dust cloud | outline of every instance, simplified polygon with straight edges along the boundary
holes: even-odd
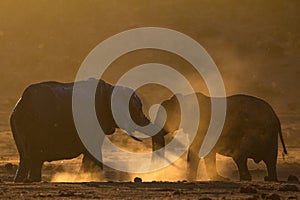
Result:
[[[299,1],[284,1],[278,0],[256,1],[220,0],[216,1],[192,0],[187,2],[178,0],[130,1],[73,1],[71,7],[68,1],[29,1],[2,1],[0,9],[0,118],[0,131],[10,130],[9,117],[15,104],[26,87],[33,83],[52,80],[64,82],[73,82],[80,65],[90,51],[102,41],[113,35],[132,28],[151,26],[170,28],[190,36],[202,45],[212,57],[219,69],[224,81],[227,95],[240,93],[253,95],[264,99],[272,105],[281,120],[283,132],[289,152],[300,145],[299,133],[300,127],[299,123],[300,99],[299,87],[300,63],[299,55],[300,51]],[[171,53],[152,49],[147,49],[128,53],[115,60],[101,78],[113,84],[127,71],[136,66],[146,63],[161,63],[172,67],[177,70],[189,80],[195,91],[209,95],[207,88],[202,78],[185,59]],[[186,158],[182,157],[174,164],[160,171],[149,174],[135,174],[117,173],[106,167],[102,175],[83,174],[82,179],[77,179],[77,172],[80,161],[76,161],[78,165],[58,172],[50,179],[54,181],[80,181],[93,180],[96,176],[101,180],[132,180],[136,176],[141,176],[145,181],[160,180],[176,181],[185,179]],[[161,86],[152,84],[139,88],[137,92],[142,99],[144,109],[147,114],[151,105],[159,103],[173,95],[171,91]],[[144,146],[117,133],[109,138],[122,148],[134,151],[151,152],[151,140],[146,140]],[[218,157],[218,170],[220,174],[235,179],[239,178],[233,170],[237,168],[229,158]],[[199,180],[207,180],[203,160],[199,164],[198,176]],[[290,158],[290,162],[300,163],[295,157],[300,153],[295,149],[294,158]],[[157,74],[163,78],[165,74]],[[13,157],[16,159],[16,150]]]

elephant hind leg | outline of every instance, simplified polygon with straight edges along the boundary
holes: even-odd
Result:
[[[23,182],[28,176],[30,160],[28,156],[29,155],[26,147],[24,138],[21,137],[22,134],[18,133],[16,129],[14,113],[13,113],[10,120],[11,120],[11,127],[13,135],[16,145],[19,155],[20,159],[19,164],[14,180],[14,182]]]
[[[14,182],[22,182],[28,177],[29,167],[29,159],[25,158],[22,156],[21,155],[19,165],[16,175],[14,179]]]
[[[216,166],[216,153],[214,152],[209,153],[205,158],[204,156],[205,165],[208,176],[211,180],[222,181],[228,180],[228,179],[218,174]]]
[[[197,153],[195,152],[190,149],[188,150],[187,161],[187,177],[188,181],[196,181],[197,179],[197,175],[198,167],[200,159]]]
[[[247,162],[247,157],[243,156],[238,156],[240,157],[233,158],[238,168],[240,177],[240,181],[251,181],[252,178],[251,177],[250,173],[248,169]]]
[[[267,176],[263,179],[266,181],[278,181],[277,176],[276,163],[277,165],[277,156],[273,157],[264,159],[263,161],[265,162],[267,169],[268,176]]]

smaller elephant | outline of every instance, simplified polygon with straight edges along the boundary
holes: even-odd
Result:
[[[261,99],[251,96],[239,94],[227,97],[227,109],[225,123],[221,134],[216,144],[211,151],[204,159],[208,176],[213,180],[222,180],[226,179],[218,174],[216,168],[216,153],[220,154],[224,156],[232,157],[238,168],[240,176],[240,180],[252,180],[247,165],[247,159],[251,158],[257,163],[263,160],[266,165],[268,174],[264,180],[273,181],[277,181],[277,175],[276,168],[278,148],[278,135],[279,135],[283,148],[284,153],[287,154],[282,134],[280,121],[273,109],[268,103]],[[201,93],[196,93],[200,109],[200,121],[197,133],[188,150],[188,156],[187,160],[188,164],[187,175],[188,180],[196,180],[199,161],[200,159],[198,155],[203,141],[209,126],[211,114],[211,98],[206,96]],[[164,130],[170,133],[178,130],[180,122],[180,108],[177,96],[179,95],[175,95],[171,98],[163,102],[162,105],[167,113],[167,118],[164,126]],[[198,106],[198,105],[190,105],[191,95],[180,96],[184,103],[189,104],[189,107]],[[156,120],[163,113],[159,109]]]

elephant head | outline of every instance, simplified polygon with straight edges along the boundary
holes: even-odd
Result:
[[[122,86],[113,86],[107,83],[100,79],[97,89],[96,98],[95,100],[96,104],[96,108],[98,120],[100,125],[106,135],[113,134],[116,127],[126,131],[131,137],[137,140],[141,141],[142,138],[147,137],[152,137],[153,146],[153,150],[157,150],[159,145],[160,148],[164,146],[164,139],[163,137],[166,133],[164,129],[160,129],[156,124],[151,122],[143,112],[143,106],[141,101],[139,97],[134,90],[130,88]],[[139,132],[143,134],[135,133]],[[139,139],[140,135],[142,137]]]

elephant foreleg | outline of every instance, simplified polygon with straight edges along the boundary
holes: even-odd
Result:
[[[79,175],[82,174],[80,175],[87,173],[98,173],[100,170],[100,173],[103,169],[103,165],[104,164],[100,163],[97,165],[88,155],[84,155],[83,157],[81,166],[79,171]]]
[[[238,167],[240,177],[240,181],[251,181],[252,178],[251,177],[250,173],[248,169],[247,162],[247,158],[242,156],[241,157],[233,158],[235,162]]]
[[[75,179],[75,181],[84,181],[93,180],[97,181],[102,180],[103,176],[104,178],[103,171],[103,164],[101,163],[96,164],[88,155],[84,155],[82,161],[80,169]]]

